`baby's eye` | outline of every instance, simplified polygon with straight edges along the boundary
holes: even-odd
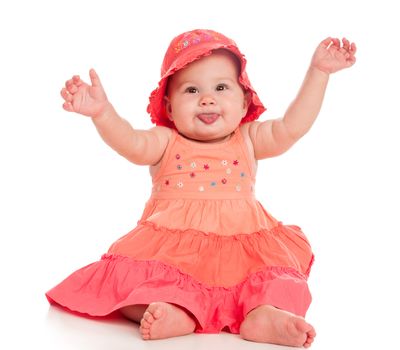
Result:
[[[198,92],[197,88],[193,87],[189,87],[185,89],[185,92],[192,93],[196,93]]]
[[[216,88],[217,91],[223,91],[229,88],[228,87],[226,84],[218,84]]]

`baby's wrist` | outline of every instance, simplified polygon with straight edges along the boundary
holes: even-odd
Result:
[[[312,74],[315,74],[325,78],[329,78],[329,77],[331,73],[327,70],[317,66],[311,64],[309,68],[309,72]]]
[[[115,113],[114,107],[113,107],[111,103],[107,101],[97,112],[98,113],[94,113],[91,117],[93,120],[94,121],[98,121],[107,119]]]

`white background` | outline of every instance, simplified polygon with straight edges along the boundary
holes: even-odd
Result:
[[[256,194],[270,213],[284,222],[301,226],[313,245],[317,259],[309,281],[314,299],[307,318],[319,332],[313,349],[372,349],[398,346],[399,283],[398,222],[399,200],[399,75],[398,12],[395,8],[396,1],[237,1],[231,0],[176,1],[51,1],[2,1],[0,7],[0,227],[1,261],[0,314],[3,321],[0,343],[9,342],[4,348],[111,349],[195,348],[266,349],[281,348],[245,342],[232,335],[196,335],[151,343],[139,341],[138,328],[126,322],[89,320],[77,317],[48,306],[44,293],[74,270],[99,259],[111,243],[134,227],[150,192],[148,169],[131,164],[103,144],[89,118],[64,112],[59,92],[65,81],[77,73],[87,80],[89,67],[96,68],[111,100],[120,114],[138,128],[152,127],[146,111],[149,93],[156,85],[163,55],[171,39],[181,32],[196,28],[211,28],[232,37],[247,56],[250,80],[268,109],[261,120],[280,117],[297,93],[315,46],[327,36],[347,37],[358,45],[356,66],[332,76],[320,116],[309,134],[283,156],[260,162]]]

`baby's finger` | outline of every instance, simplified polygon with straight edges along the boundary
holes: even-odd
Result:
[[[66,82],[66,88],[69,93],[74,94],[78,89],[76,85],[75,84],[72,79]]]
[[[91,81],[93,87],[101,87],[102,85],[99,77],[94,69],[90,69],[89,74]]]
[[[72,85],[73,85],[73,79],[70,79],[65,82],[65,87],[67,88]]]
[[[81,80],[79,75],[74,75],[72,79],[73,83],[77,86],[79,87],[79,86],[83,84],[82,80]]]
[[[328,47],[331,43],[332,42],[332,38],[330,37],[329,37],[325,39],[319,44],[322,46],[326,48],[328,48]]]
[[[341,45],[340,47],[340,40],[337,38],[332,38],[333,45],[339,49],[340,49]]]
[[[350,48],[350,52],[352,55],[356,55],[355,54],[357,50],[356,45],[355,43],[351,43]]]
[[[74,112],[74,110],[72,104],[69,102],[65,102],[63,105],[63,109],[69,112]]]
[[[63,88],[61,91],[61,95],[66,102],[70,102],[72,101],[72,97],[68,92],[66,88]]]
[[[349,56],[351,57],[347,58],[346,63],[347,63],[347,67],[351,67],[356,61],[356,57],[354,56]]]
[[[346,51],[349,51],[350,47],[350,42],[345,38],[342,39],[343,47]]]

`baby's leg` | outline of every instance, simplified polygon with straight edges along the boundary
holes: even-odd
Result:
[[[160,339],[184,335],[192,333],[194,330],[196,325],[194,320],[182,309],[169,303],[161,302],[155,302],[148,305],[134,305],[125,307],[120,310],[124,316],[136,322],[140,323],[140,332],[144,340],[155,339]]]
[[[314,328],[301,317],[283,310],[278,309],[270,305],[261,305],[248,313],[240,328],[240,334],[244,339],[257,342],[270,343],[289,346],[295,346],[299,347],[303,346],[306,348],[310,347],[316,335]]]

